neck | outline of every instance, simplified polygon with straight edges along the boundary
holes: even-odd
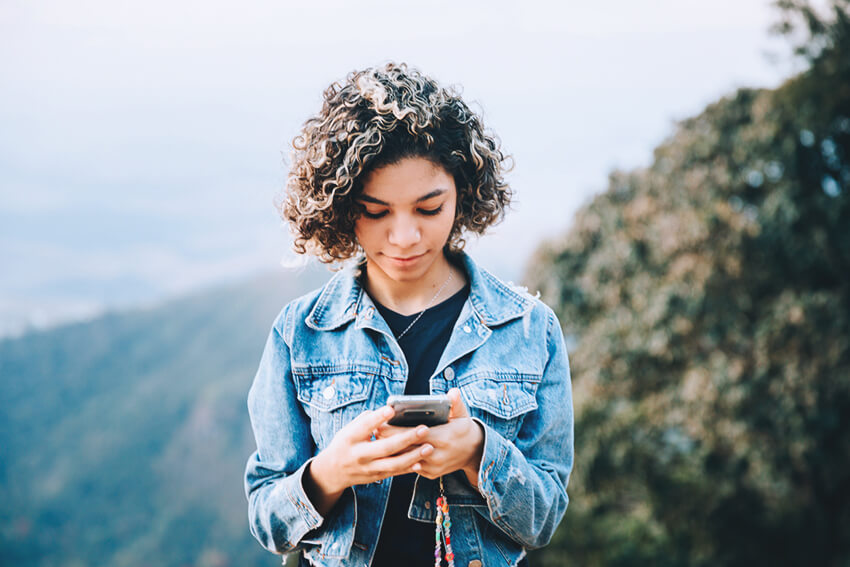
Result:
[[[440,259],[421,277],[415,280],[407,281],[400,281],[391,279],[378,268],[367,261],[364,282],[367,291],[373,299],[390,309],[400,314],[407,315],[419,312],[451,296],[465,285],[465,278],[462,271],[454,267],[443,254]],[[439,297],[435,296],[439,291]]]

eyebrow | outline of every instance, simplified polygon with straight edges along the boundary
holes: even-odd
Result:
[[[414,202],[419,203],[443,194],[448,190],[444,188],[440,188],[432,191],[423,196],[420,197]],[[390,203],[380,200],[365,194],[362,194],[356,198],[369,203],[385,206],[390,206]]]

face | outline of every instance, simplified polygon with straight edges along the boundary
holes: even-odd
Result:
[[[396,282],[415,282],[439,269],[444,261],[443,250],[453,227],[457,195],[453,177],[442,167],[424,158],[414,157],[376,170],[365,179],[362,193],[357,200],[366,208],[355,224],[355,235],[365,254],[370,275],[377,273]]]

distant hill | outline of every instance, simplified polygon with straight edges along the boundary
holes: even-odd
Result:
[[[261,549],[248,532],[246,503],[242,488],[242,471],[253,446],[245,401],[271,323],[286,301],[320,285],[330,276],[325,268],[315,267],[293,275],[274,275],[177,299],[153,309],[107,315],[91,322],[69,325],[0,342],[0,564],[30,566],[175,566],[280,565],[280,560]]]

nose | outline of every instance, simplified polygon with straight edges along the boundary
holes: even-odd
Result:
[[[409,218],[401,215],[395,220],[390,227],[388,238],[389,243],[403,250],[415,245],[421,240],[421,234],[418,225]]]

